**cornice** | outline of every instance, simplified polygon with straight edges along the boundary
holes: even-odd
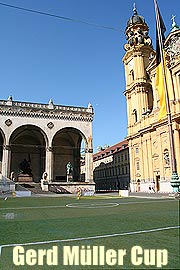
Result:
[[[143,92],[141,91],[147,92],[151,85],[151,83],[144,81],[139,82],[137,81],[138,82],[133,82],[133,84],[128,88],[124,91],[124,95],[129,94],[127,93],[132,93],[134,91],[138,93],[139,92]],[[140,87],[143,87],[143,89],[141,88],[140,90]],[[144,80],[146,80],[145,78]]]
[[[71,107],[65,106],[53,105],[53,108],[49,109],[47,104],[30,103],[22,102],[17,102],[13,101],[9,106],[7,101],[2,101],[1,99],[0,104],[0,115],[4,116],[13,117],[22,117],[40,119],[64,120],[69,121],[75,121],[92,122],[93,120],[94,113],[92,108]]]
[[[168,125],[168,123],[167,119],[162,120],[164,121],[159,122],[157,121],[151,124],[150,125],[140,129],[136,133],[132,135],[128,135],[127,138],[128,141],[133,139],[138,138],[144,135],[145,134],[155,131],[158,129]],[[175,120],[179,120],[180,117],[179,114],[177,114],[172,116],[172,123],[177,121]]]

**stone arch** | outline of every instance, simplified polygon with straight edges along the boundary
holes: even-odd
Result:
[[[2,172],[2,168],[3,156],[3,146],[4,146],[6,141],[5,138],[4,132],[0,129],[0,172]]]
[[[84,148],[88,148],[88,143],[86,138],[84,134],[79,130],[75,128],[71,127],[66,127],[56,132],[56,133],[53,138],[52,142],[53,154],[53,181],[59,181],[63,182],[66,181],[66,166],[68,162],[72,162],[71,163],[73,167],[73,181],[80,181],[80,171],[81,145],[83,141],[84,143]]]
[[[10,171],[15,173],[16,178],[21,173],[22,169],[20,165],[23,161],[27,161],[30,167],[31,172],[33,181],[35,182],[39,182],[43,173],[45,169],[45,158],[46,152],[45,152],[48,140],[46,135],[43,130],[39,127],[34,125],[28,124],[27,125],[23,125],[15,129],[12,133],[10,137],[9,143],[11,150],[11,154]],[[22,173],[25,174],[25,172]]]

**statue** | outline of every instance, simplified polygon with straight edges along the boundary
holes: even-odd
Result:
[[[19,164],[20,173],[25,174],[32,175],[32,171],[31,171],[29,162],[25,159]]]
[[[66,166],[67,175],[71,174],[73,171],[73,167],[71,163],[72,162],[68,162]]]
[[[168,150],[166,150],[165,149],[164,154],[165,165],[169,166],[170,165],[170,161],[169,154]]]
[[[13,181],[15,181],[15,173],[12,171],[10,175],[10,179]]]
[[[47,176],[48,176],[47,172],[44,172],[42,176],[41,183],[41,187],[42,191],[48,191],[49,187],[48,186],[48,181]]]
[[[68,162],[66,166],[67,178],[67,182],[72,182],[73,180],[73,174],[72,176],[73,171],[73,167],[71,163],[72,162]]]
[[[47,172],[44,172],[42,176],[43,181],[44,180],[47,180],[47,174],[48,176]]]

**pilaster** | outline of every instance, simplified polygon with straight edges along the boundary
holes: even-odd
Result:
[[[4,145],[3,148],[3,153],[2,168],[2,173],[5,177],[9,177],[10,175],[10,167],[11,153],[11,149],[9,145]]]
[[[48,147],[47,149],[46,147],[46,163],[45,165],[47,176],[48,181],[51,182],[53,181],[53,149],[52,147]]]

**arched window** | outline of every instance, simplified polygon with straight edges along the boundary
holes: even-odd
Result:
[[[132,81],[134,81],[134,71],[132,70],[131,69],[130,73]]]
[[[135,124],[137,121],[137,110],[135,108],[133,111],[134,119]]]

